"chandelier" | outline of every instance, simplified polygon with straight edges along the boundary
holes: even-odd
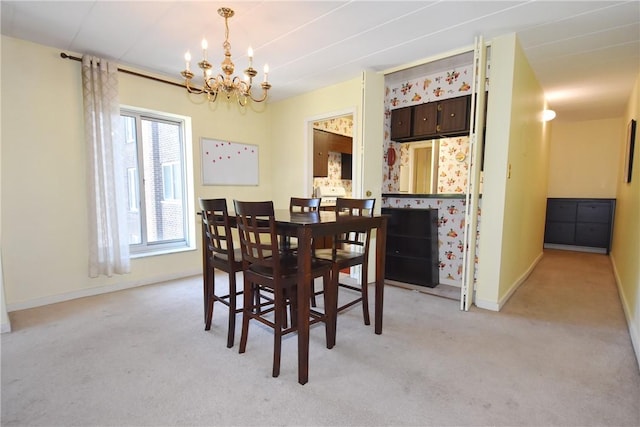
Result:
[[[266,100],[268,90],[272,87],[268,80],[268,65],[264,65],[264,80],[261,84],[262,92],[261,97],[257,98],[252,94],[252,86],[253,78],[257,76],[257,71],[252,67],[253,51],[250,46],[248,50],[249,66],[244,71],[244,79],[233,75],[235,66],[231,59],[228,20],[235,14],[231,8],[221,7],[217,13],[225,19],[225,39],[222,45],[225,57],[221,64],[222,73],[216,76],[212,76],[212,65],[207,59],[207,52],[208,44],[206,39],[202,40],[203,59],[198,63],[198,67],[202,70],[204,83],[202,88],[195,88],[191,84],[194,74],[190,69],[191,53],[187,52],[184,57],[186,64],[186,69],[180,73],[186,80],[185,85],[188,92],[194,94],[206,94],[207,100],[213,103],[221,92],[229,101],[233,96],[241,106],[245,106],[250,99],[256,102],[262,102]]]

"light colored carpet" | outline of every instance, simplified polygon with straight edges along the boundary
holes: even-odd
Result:
[[[383,335],[374,335],[372,326],[363,326],[360,309],[349,310],[339,317],[337,346],[327,351],[321,324],[311,330],[309,384],[297,384],[296,338],[293,334],[284,340],[281,376],[271,378],[272,332],[252,322],[247,353],[238,355],[239,327],[234,349],[226,349],[226,314],[216,304],[212,331],[203,331],[201,280],[196,277],[11,313],[12,333],[2,335],[1,425],[6,426],[123,426],[286,425],[547,426],[640,426],[640,377],[607,256],[549,250],[533,273],[499,314],[475,308],[468,312],[458,311],[459,302],[390,286],[386,287]]]

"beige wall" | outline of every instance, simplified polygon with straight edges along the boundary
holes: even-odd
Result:
[[[624,309],[637,359],[640,365],[640,215],[640,128],[638,126],[635,141],[634,164],[632,179],[630,183],[623,183],[624,159],[624,153],[626,134],[626,126],[632,118],[640,123],[640,72],[631,93],[623,122],[619,125],[620,135],[620,149],[618,155],[617,172],[616,210],[614,222],[614,232],[611,253],[611,257],[622,303]]]
[[[476,305],[497,311],[528,275],[542,255],[548,167],[548,126],[540,120],[540,113],[545,107],[543,92],[532,71],[515,35],[511,34],[492,40],[491,63],[491,87],[488,99],[486,144],[478,266]]]
[[[58,50],[7,37],[2,37],[2,213],[1,217],[4,287],[9,310],[44,304],[70,298],[196,274],[201,271],[199,227],[194,214],[191,226],[195,228],[198,249],[171,255],[162,255],[132,260],[131,274],[89,279],[87,272],[87,229],[85,163],[82,114],[81,67],[79,62],[61,59]],[[240,110],[233,104],[218,103],[214,108],[196,103],[180,88],[120,73],[120,100],[122,104],[158,110],[191,117],[193,130],[190,143],[194,157],[195,197],[233,197],[251,199],[272,197],[272,185],[269,111]],[[201,186],[199,140],[202,136],[260,145],[260,185],[256,187],[233,187]]]
[[[201,273],[200,228],[194,211],[192,226],[196,235],[196,250],[132,260],[131,274],[89,279],[87,272],[88,231],[80,63],[59,58],[60,50],[2,36],[1,175],[1,212],[3,283],[9,311]],[[220,102],[210,106],[178,87],[120,73],[120,100],[122,104],[190,117],[192,124],[191,150],[193,157],[194,202],[200,197],[226,197],[230,204],[234,198],[249,200],[274,200],[276,207],[287,207],[290,194],[310,194],[312,171],[305,124],[307,120],[346,111],[353,114],[358,142],[362,142],[362,75],[352,80],[279,103],[254,105],[242,110],[236,104]],[[258,145],[260,149],[260,182],[258,186],[202,186],[200,163],[200,137],[228,140]],[[375,146],[368,152],[377,156],[379,169],[382,146],[381,140],[370,139]],[[380,189],[380,179],[378,175],[375,181]]]
[[[552,129],[548,197],[599,198],[615,198],[618,179],[619,154],[623,140],[623,133],[624,125],[621,118],[573,122],[566,122],[560,117],[551,122]]]
[[[278,182],[278,189],[274,193],[274,204],[284,207],[288,206],[290,195],[308,196],[312,195],[312,128],[313,122],[321,119],[339,116],[347,114],[353,114],[354,124],[353,137],[357,144],[358,138],[358,124],[361,107],[361,79],[359,75],[357,78],[326,88],[291,98],[269,105],[272,113],[271,136],[273,143],[273,161],[271,165],[274,182]]]

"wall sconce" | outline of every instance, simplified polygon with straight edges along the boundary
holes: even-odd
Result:
[[[556,116],[556,112],[554,110],[546,109],[544,109],[542,115],[542,121],[546,122],[549,121],[553,120]]]

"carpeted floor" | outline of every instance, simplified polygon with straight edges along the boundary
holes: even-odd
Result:
[[[461,312],[457,301],[390,286],[386,287],[383,335],[374,335],[372,326],[364,326],[359,308],[339,315],[337,347],[328,351],[324,345],[324,329],[319,325],[311,330],[309,384],[297,384],[296,336],[284,339],[281,376],[271,378],[272,332],[252,322],[246,354],[238,354],[239,326],[235,348],[226,349],[226,314],[217,306],[211,331],[203,331],[201,279],[190,278],[11,313],[12,333],[2,334],[1,426],[117,426],[294,425],[537,426],[640,426],[640,375],[617,294],[608,256],[549,250],[530,277],[499,313],[478,309]]]

